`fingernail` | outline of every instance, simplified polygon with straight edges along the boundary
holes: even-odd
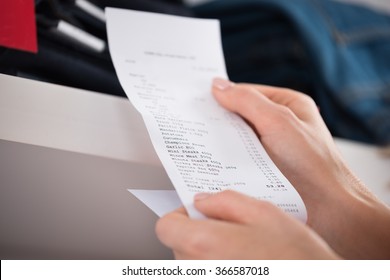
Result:
[[[215,87],[220,90],[225,90],[233,86],[235,84],[230,81],[222,78],[214,78],[212,83],[213,87]]]
[[[198,201],[203,200],[211,196],[213,194],[207,193],[197,193],[196,195],[195,193],[194,200],[194,201]]]

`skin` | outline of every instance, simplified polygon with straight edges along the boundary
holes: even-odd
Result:
[[[210,219],[204,220],[190,220],[183,208],[167,215],[158,222],[156,229],[160,240],[167,246],[173,249],[176,259],[334,259],[338,257],[316,233],[300,222],[289,216],[273,205],[264,201],[259,201],[233,191],[225,191],[214,195],[196,196],[195,201],[195,207]]]
[[[159,220],[156,226],[156,234],[162,242],[173,250],[177,258],[190,259],[323,259],[343,258],[354,259],[371,259],[390,258],[390,209],[376,198],[356,177],[348,168],[337,149],[330,133],[320,115],[317,107],[311,98],[301,93],[288,89],[260,85],[244,84],[237,84],[218,78],[213,80],[212,93],[221,106],[242,116],[253,128],[273,161],[299,192],[307,208],[308,214],[307,225],[303,225],[267,202],[254,200],[234,192],[224,192],[210,196],[203,194],[196,196],[195,207],[210,219],[202,221],[189,219],[183,208],[169,214]]]

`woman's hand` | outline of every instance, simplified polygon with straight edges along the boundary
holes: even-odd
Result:
[[[242,116],[254,129],[263,145],[273,160],[302,196],[308,211],[308,226],[298,222],[268,202],[255,200],[240,194],[229,191],[213,195],[197,195],[194,206],[206,216],[207,220],[190,220],[183,209],[169,214],[159,220],[156,227],[157,236],[167,246],[173,248],[176,258],[197,259],[332,259],[340,256],[344,258],[390,258],[390,209],[376,199],[352,173],[342,159],[334,143],[331,135],[325,125],[313,100],[304,94],[287,89],[265,86],[245,84],[236,84],[220,79],[214,79],[212,90],[217,101],[225,108]]]
[[[235,84],[229,81],[217,78],[213,82],[212,91],[217,101],[225,108],[242,116],[254,129],[257,133],[261,142],[276,165],[295,187],[304,201],[308,211],[308,225],[314,229],[337,253],[346,258],[390,258],[390,209],[377,200],[353,174],[348,168],[342,159],[327,128],[320,115],[317,107],[311,98],[301,93],[292,90],[267,86],[247,84]]]
[[[338,257],[318,235],[307,226],[282,212],[280,209],[268,202],[260,201],[232,191],[225,191],[214,195],[204,194],[198,194],[195,198],[195,207],[210,219],[204,220],[198,220],[190,219],[183,208],[169,214],[160,219],[156,226],[156,231],[159,238],[164,244],[172,249],[177,259],[333,259]]]

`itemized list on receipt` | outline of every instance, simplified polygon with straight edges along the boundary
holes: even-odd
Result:
[[[193,207],[193,196],[199,192],[217,192],[228,189],[236,190],[258,199],[263,199],[271,202],[300,220],[306,221],[307,215],[303,201],[295,189],[278,169],[269,157],[253,131],[240,117],[222,108],[214,99],[211,93],[211,82],[214,77],[227,77],[221,42],[219,24],[218,20],[197,19],[111,8],[106,8],[107,26],[110,52],[120,82],[130,100],[143,117],[154,147],[167,173],[190,216],[194,218],[203,218],[202,214]]]

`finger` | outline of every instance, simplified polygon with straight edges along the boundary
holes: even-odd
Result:
[[[270,211],[275,211],[276,206],[273,205],[265,201],[260,201],[240,193],[233,191],[224,191],[219,193],[210,195],[205,194],[197,195],[194,202],[196,208],[205,215],[210,218],[243,224],[257,224],[264,221],[264,217],[269,217]]]
[[[276,103],[287,107],[291,109],[299,118],[305,120],[310,119],[315,115],[319,115],[318,108],[313,99],[309,96],[303,93],[289,89],[263,85],[249,84],[245,85],[256,87],[255,88],[271,100]]]
[[[157,236],[162,243],[168,247],[173,249],[180,248],[179,244],[185,242],[185,237],[189,233],[193,231],[193,224],[187,214],[181,208],[164,216],[157,221],[155,229]]]
[[[179,208],[178,208],[172,212],[174,212],[180,214],[187,215],[188,217],[188,214],[184,206]]]
[[[278,117],[287,115],[292,112],[294,116],[306,121],[312,119],[313,110],[316,106],[311,98],[301,93],[296,92],[292,90],[260,85],[246,84],[236,84],[216,77],[213,81],[212,91],[215,97],[222,106],[229,110],[239,114],[248,120],[254,122],[255,119],[262,115],[262,122],[266,125],[268,124],[267,120],[274,122]]]
[[[307,123],[313,124],[322,127],[321,129],[327,130],[326,125],[319,112],[319,107],[315,103],[313,99],[309,96],[300,92],[285,88],[282,88],[264,85],[248,84],[243,85],[251,86],[255,87],[260,92],[272,101],[283,106],[287,107],[301,120]]]
[[[169,232],[171,228],[172,230],[171,224],[179,223],[180,224],[185,224],[186,222],[189,218],[188,214],[185,208],[181,207],[165,215],[158,220],[155,230],[157,235],[164,244],[166,243],[165,240],[170,233]],[[172,244],[168,241],[166,245],[168,245]]]
[[[156,233],[160,241],[165,245],[174,251],[175,258],[180,259],[187,259],[202,258],[214,251],[215,247],[219,248],[224,247],[220,243],[221,237],[225,234],[231,232],[229,225],[220,221],[212,220],[195,220],[190,218],[180,210],[172,212],[166,215],[159,220],[156,225]]]
[[[274,108],[273,103],[269,99],[265,97],[261,94],[252,86],[239,84],[235,84],[229,81],[218,78],[213,80],[213,84],[212,91],[217,101],[224,107],[233,112],[239,113],[244,117],[248,119],[253,119],[260,110],[270,110]]]
[[[267,85],[255,84],[246,83],[242,83],[242,85],[249,86],[253,87],[273,101],[279,104],[286,106],[288,106],[297,99],[306,98],[307,95],[304,94],[293,90],[291,89],[272,86]]]
[[[212,91],[217,101],[225,108],[240,115],[255,126],[256,130],[260,136],[270,135],[274,132],[279,132],[284,130],[288,127],[296,127],[299,120],[290,109],[285,106],[276,103],[272,101],[252,86],[247,85],[235,84],[229,82],[228,86],[224,88],[218,85],[225,80],[215,79],[214,78]]]

